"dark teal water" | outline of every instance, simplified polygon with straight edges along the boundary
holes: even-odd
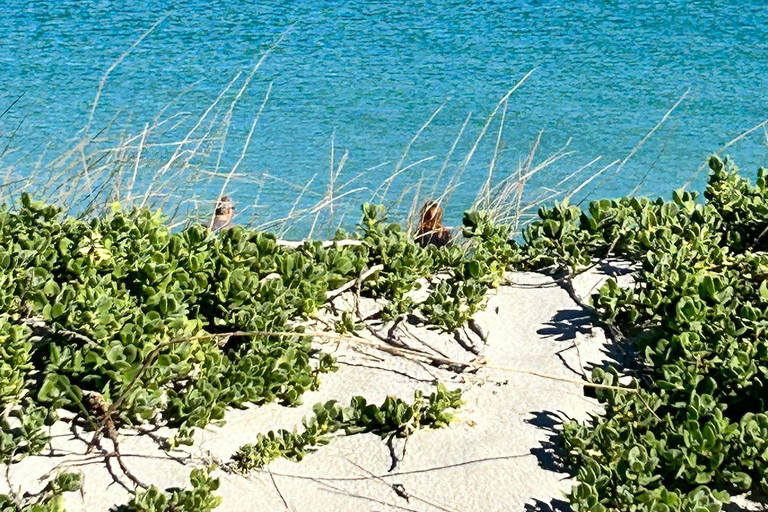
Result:
[[[179,129],[190,127],[238,71],[249,71],[255,59],[284,33],[285,37],[261,67],[235,110],[220,168],[226,173],[236,161],[269,82],[273,89],[238,173],[247,175],[229,188],[240,206],[251,205],[261,220],[285,215],[298,192],[268,175],[302,186],[317,173],[312,189],[326,191],[332,136],[337,160],[349,151],[340,181],[372,167],[350,187],[368,188],[347,198],[350,204],[364,200],[392,173],[410,139],[443,101],[446,105],[413,146],[403,165],[434,157],[403,174],[394,184],[388,202],[422,178],[431,186],[468,112],[473,115],[448,167],[447,176],[456,170],[498,100],[531,68],[536,71],[509,101],[497,170],[499,177],[514,171],[543,130],[539,159],[567,143],[574,153],[532,179],[530,198],[537,187],[551,185],[599,155],[604,163],[623,158],[687,90],[691,90],[681,105],[614,178],[596,180],[583,192],[611,196],[627,193],[642,181],[642,194],[665,194],[684,183],[709,154],[738,134],[768,118],[768,9],[758,1],[625,2],[601,1],[367,2],[356,7],[343,2],[159,1],[5,0],[0,8],[0,111],[23,93],[17,104],[0,121],[4,136],[16,131],[3,166],[19,161],[12,173],[23,175],[45,146],[50,157],[66,149],[85,123],[100,79],[109,66],[149,27],[167,13],[168,17],[111,73],[92,124],[109,136],[138,132],[184,90],[164,115],[187,113]],[[486,177],[499,126],[495,122],[474,156],[448,206],[451,220],[470,204]],[[760,129],[728,151],[750,173],[768,160],[764,131]],[[150,159],[140,170],[140,179],[149,180],[156,169]],[[214,198],[220,181],[195,191]],[[200,163],[204,168],[215,169],[216,156]],[[304,203],[314,203],[319,197],[307,194]],[[693,185],[700,190],[703,174]]]

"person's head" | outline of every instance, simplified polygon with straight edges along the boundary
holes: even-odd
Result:
[[[225,217],[230,220],[234,212],[234,203],[230,197],[225,195],[220,197],[217,201],[215,209],[215,215],[218,217]]]
[[[418,231],[421,233],[435,231],[442,228],[443,208],[435,201],[429,200],[422,206]]]

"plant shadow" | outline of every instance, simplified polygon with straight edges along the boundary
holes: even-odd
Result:
[[[583,368],[574,368],[574,361],[568,362],[562,354],[567,351],[574,349],[579,339],[590,339],[596,331],[600,331],[601,327],[597,326],[592,313],[577,306],[557,311],[550,321],[536,331],[540,336],[560,342],[565,342],[569,345],[557,352],[557,355],[570,370],[579,375],[590,375],[595,368],[605,369],[610,366],[616,368],[620,373],[628,375],[635,375],[642,373],[644,366],[639,352],[629,343],[617,343],[605,342],[599,349],[599,360],[593,357],[588,360],[583,361]]]
[[[527,503],[524,508],[525,512],[571,512],[573,510],[567,502],[559,499],[553,499],[548,503],[540,500],[536,500],[532,503]]]
[[[571,309],[564,309],[557,312],[554,317],[536,332],[541,336],[549,338],[553,338],[557,341],[571,341],[576,339],[578,334],[587,335],[591,333],[594,327],[590,315],[584,310],[580,308],[575,308]]]
[[[617,277],[631,274],[636,271],[638,265],[634,265],[626,260],[616,259],[602,259],[599,263],[598,267],[601,273],[611,277]]]
[[[540,447],[530,448],[530,453],[535,456],[540,467],[546,470],[561,474],[565,478],[573,477],[574,473],[566,463],[564,450],[558,445],[557,440],[562,428],[563,422],[571,419],[562,411],[537,411],[531,413],[532,417],[525,419],[524,422],[546,431],[546,439],[540,443]],[[526,503],[524,511],[529,512],[573,512],[568,502],[560,499],[553,499],[548,502],[534,499],[532,503]]]
[[[549,471],[571,475],[568,467],[565,462],[563,450],[558,446],[557,441],[563,422],[563,418],[570,419],[561,411],[556,412],[550,411],[539,411],[530,413],[534,416],[523,421],[546,432],[546,438],[539,447],[531,448],[530,453],[536,457],[540,467]]]

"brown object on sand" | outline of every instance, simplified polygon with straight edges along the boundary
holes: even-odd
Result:
[[[427,201],[422,208],[420,216],[419,226],[416,232],[415,241],[423,247],[430,245],[434,245],[438,247],[442,247],[448,244],[451,240],[451,234],[450,230],[442,226],[443,209],[436,201]]]
[[[216,204],[214,217],[209,227],[211,231],[216,231],[232,227],[231,223],[234,212],[234,203],[230,197],[225,195],[220,197],[217,201]]]

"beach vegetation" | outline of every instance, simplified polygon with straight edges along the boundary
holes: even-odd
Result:
[[[8,464],[46,447],[46,428],[66,409],[96,436],[114,437],[121,427],[148,423],[176,428],[173,443],[191,443],[195,428],[226,420],[226,409],[271,403],[300,404],[304,392],[318,388],[323,373],[336,369],[332,355],[317,351],[305,323],[328,305],[336,289],[348,289],[382,303],[382,320],[414,322],[455,334],[484,306],[487,291],[503,283],[510,269],[550,273],[561,286],[606,257],[631,262],[633,284],[627,288],[610,278],[585,306],[616,343],[634,347],[637,359],[595,369],[590,383],[605,412],[586,422],[566,422],[558,440],[578,482],[568,497],[576,510],[718,511],[734,494],[768,495],[768,423],[765,382],[768,377],[768,255],[768,174],[762,169],[753,185],[728,161],[713,156],[705,194],[677,190],[669,200],[630,197],[592,201],[585,209],[564,201],[539,208],[538,216],[517,239],[515,226],[484,209],[467,211],[458,237],[444,247],[417,244],[406,228],[390,220],[383,205],[364,204],[360,222],[352,232],[338,231],[333,244],[310,241],[287,246],[271,233],[236,226],[214,235],[199,223],[173,229],[159,211],[114,207],[99,217],[76,218],[27,194],[0,209],[0,394],[3,406],[0,457]],[[416,395],[412,404],[390,396],[378,407],[357,396],[347,407],[333,401],[316,405],[299,429],[262,433],[237,453],[232,466],[247,473],[279,458],[298,460],[337,433],[371,432],[385,438],[408,436],[417,428],[445,426],[460,403],[460,393],[440,387],[431,396]],[[132,510],[213,509],[216,480],[196,472],[192,491],[164,493],[152,488],[135,497]],[[334,325],[338,334],[355,336],[364,321],[347,310]],[[415,300],[413,292],[426,287],[426,298]],[[8,510],[26,510],[8,497]]]
[[[135,493],[129,503],[115,508],[113,512],[210,512],[221,504],[221,497],[214,492],[219,489],[220,479],[210,476],[210,468],[199,468],[192,470],[190,477],[191,489],[187,488],[182,489],[174,488],[168,489],[164,492],[155,486],[151,486],[145,490]]]
[[[80,491],[82,484],[82,475],[72,472],[63,472],[58,474],[46,484],[46,485],[40,492],[33,495],[27,495],[22,498],[9,494],[0,494],[0,512],[65,512],[64,502],[62,495],[66,493]]]
[[[262,468],[274,460],[284,458],[297,462],[302,460],[308,451],[319,445],[327,444],[335,433],[342,431],[347,435],[371,433],[387,439],[407,437],[422,428],[443,428],[453,421],[452,412],[461,406],[461,389],[450,391],[438,383],[436,391],[427,396],[416,390],[412,404],[393,396],[388,396],[380,406],[369,404],[363,396],[354,396],[346,407],[333,400],[313,406],[313,414],[302,421],[302,432],[283,430],[271,431],[265,434],[258,434],[255,442],[241,447],[233,457],[233,468],[243,473]]]
[[[670,201],[633,198],[593,202],[585,212],[563,204],[541,211],[541,218],[527,231],[528,248],[548,254],[535,260],[537,266],[554,266],[571,274],[609,253],[637,264],[632,287],[624,288],[611,279],[592,298],[599,317],[620,332],[620,343],[631,343],[640,352],[630,385],[636,393],[597,388],[596,394],[606,411],[586,423],[567,422],[559,439],[579,482],[569,496],[575,510],[717,511],[735,494],[749,493],[757,499],[768,494],[768,422],[766,403],[768,300],[768,238],[766,170],[759,171],[755,185],[743,178],[729,161],[714,157],[709,162],[711,172],[702,202],[696,193],[676,191]],[[619,370],[609,367],[594,370],[593,381],[605,384],[619,384]]]

